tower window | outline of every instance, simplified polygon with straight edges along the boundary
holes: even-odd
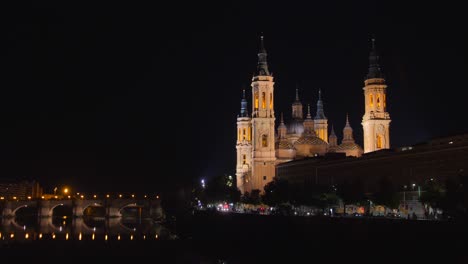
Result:
[[[383,107],[386,108],[386,96],[387,95],[383,94]]]
[[[263,136],[262,134],[262,147],[266,147],[268,146],[268,142],[267,139],[268,141],[268,136],[264,134]]]
[[[370,107],[373,107],[374,103],[373,102],[373,95],[371,94],[369,95]]]
[[[377,106],[379,109],[381,105],[380,102],[380,95],[377,95]]]
[[[262,108],[265,109],[266,107],[266,99],[265,92],[262,92]]]
[[[273,109],[273,96],[271,92],[270,94],[270,105],[269,103],[270,109]]]
[[[246,133],[246,129],[244,127],[243,132],[242,139],[245,140],[246,140],[246,135],[247,137]]]
[[[267,176],[263,176],[263,180],[266,180],[267,178]]]
[[[383,148],[382,143],[382,135],[377,135],[377,140],[376,145],[377,149],[379,149]]]
[[[243,154],[242,159],[243,159],[243,163],[241,164],[246,164],[246,156],[247,155]]]
[[[255,92],[254,99],[254,108],[257,109],[259,108],[259,99],[258,92]]]

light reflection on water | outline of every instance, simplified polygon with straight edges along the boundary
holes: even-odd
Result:
[[[13,218],[2,218],[0,226],[0,242],[7,241],[23,242],[45,240],[76,241],[125,241],[158,240],[169,240],[177,238],[167,228],[150,218],[114,218],[78,217],[74,218],[60,216],[62,217],[36,218],[27,219]]]

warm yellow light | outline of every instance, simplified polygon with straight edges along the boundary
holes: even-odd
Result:
[[[108,239],[108,235],[106,234],[104,239],[105,239],[106,242]]]
[[[108,198],[111,196],[108,194],[105,196]]]
[[[95,234],[93,232],[92,236],[92,240],[96,239],[95,238]]]
[[[157,194],[156,199],[159,199],[159,195],[158,196]]]
[[[144,195],[144,198],[147,198],[147,195]]]
[[[146,235],[143,235],[143,239],[145,240],[146,239]]]
[[[122,194],[119,194],[119,198],[122,198]]]
[[[82,233],[80,231],[78,239],[81,241],[82,239]]]
[[[64,188],[63,192],[66,194],[68,194],[69,190],[68,188]]]
[[[120,240],[121,238],[119,234],[117,237],[117,240]]]
[[[26,198],[30,200],[31,198],[31,196],[29,196]]]
[[[98,198],[97,197],[96,193],[95,195],[93,195],[94,198]]]
[[[133,240],[133,235],[131,235],[130,238],[130,240]]]
[[[69,234],[67,232],[65,238],[67,241],[69,238]]]
[[[55,233],[52,233],[52,239],[55,239],[56,237]]]
[[[14,234],[13,232],[10,236],[10,238],[14,238]]]
[[[42,233],[41,233],[38,235],[39,239],[42,239]]]
[[[45,196],[41,196],[41,199],[45,199]]]
[[[54,196],[55,199],[58,199],[58,196]]]
[[[80,198],[83,199],[84,197],[84,195],[81,195]]]
[[[69,195],[68,198],[69,199],[72,197]]]
[[[27,232],[25,235],[25,239],[28,239],[29,238],[29,234]]]
[[[0,231],[0,240],[2,237],[2,233]]]
[[[0,200],[4,200],[5,198],[4,197],[0,197]]]
[[[134,194],[131,195],[133,199],[135,196]]]
[[[13,196],[13,200],[16,200],[18,198],[15,196]]]
[[[158,239],[158,234],[156,234],[155,237],[155,239]]]

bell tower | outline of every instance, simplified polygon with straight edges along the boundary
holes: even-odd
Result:
[[[364,135],[364,153],[390,148],[390,144],[389,125],[391,121],[389,113],[386,110],[386,92],[387,86],[379,65],[379,57],[375,45],[375,39],[372,39],[372,48],[369,57],[369,69],[363,90],[364,90],[365,104],[365,113],[363,117],[362,123]]]
[[[274,102],[274,86],[273,77],[268,68],[267,59],[267,53],[264,44],[263,36],[261,36],[260,43],[260,49],[258,55],[258,61],[256,73],[252,79],[252,105],[253,109],[252,114],[252,133],[253,137],[252,148],[252,165],[251,190],[257,189],[263,192],[263,187],[275,177],[275,163],[276,159],[275,152],[275,125]]]

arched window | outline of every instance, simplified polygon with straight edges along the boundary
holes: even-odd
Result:
[[[242,139],[241,138],[241,130],[239,127],[238,132],[238,140]]]
[[[267,139],[268,141],[268,136],[264,134],[263,136],[262,134],[262,147],[266,147],[268,146],[268,142]]]
[[[246,140],[247,136],[246,130],[244,127],[243,132],[243,134],[242,139],[245,140]]]
[[[266,107],[266,99],[265,92],[262,92],[262,108],[265,109]]]
[[[255,92],[254,99],[254,108],[257,109],[259,108],[259,99],[258,92]]]
[[[379,149],[383,148],[382,143],[382,135],[377,135],[377,140],[376,145],[377,149]]]
[[[387,95],[383,94],[383,104],[384,110],[386,107],[386,96]]]
[[[377,106],[379,109],[381,105],[380,102],[380,95],[377,95]]]
[[[251,127],[249,127],[248,130],[248,141],[251,141]]]
[[[271,92],[270,94],[270,102],[269,106],[270,104],[270,109],[273,109],[273,96]]]
[[[373,102],[373,95],[371,94],[369,95],[370,107],[373,107],[374,103]]]
[[[242,164],[246,164],[246,156],[247,155],[243,154],[242,159]]]

